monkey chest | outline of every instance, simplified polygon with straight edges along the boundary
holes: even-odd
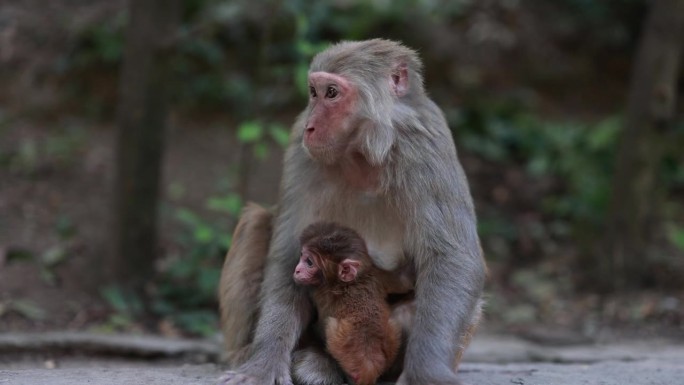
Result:
[[[304,209],[302,215],[299,227],[302,229],[312,223],[319,221],[331,221],[354,229],[362,236],[366,243],[369,253],[375,265],[384,270],[393,270],[405,263],[404,240],[404,222],[397,212],[379,198],[369,197],[360,194],[350,197],[333,194],[327,197],[322,193],[318,201]]]

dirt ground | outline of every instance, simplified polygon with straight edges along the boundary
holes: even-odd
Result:
[[[459,369],[459,376],[465,384],[569,385],[592,384],[619,385],[625,384],[640,385],[670,385],[680,383],[684,372],[684,345],[677,345],[664,340],[636,341],[607,345],[584,344],[569,346],[543,346],[507,336],[481,334],[476,336]],[[9,360],[0,354],[0,383],[12,385],[60,385],[92,384],[101,385],[137,384],[184,385],[192,384],[202,385],[215,384],[217,379],[225,368],[221,365],[192,358],[136,359],[109,356],[44,354],[40,355],[26,355]],[[189,351],[190,344],[168,339],[138,338],[131,336],[120,336],[124,342],[118,345],[135,344],[137,350],[177,352],[181,344]],[[0,336],[0,350],[5,348],[11,336]],[[81,341],[92,337],[82,336]],[[209,344],[205,349],[212,351]]]

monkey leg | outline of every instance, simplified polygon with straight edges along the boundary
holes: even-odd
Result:
[[[231,247],[226,257],[222,270],[218,293],[221,317],[221,323],[227,360],[231,368],[235,368],[246,362],[249,357],[252,340],[257,321],[259,297],[272,230],[273,215],[261,206],[251,203],[244,208],[234,233]],[[325,352],[322,342],[311,338],[312,331],[301,338],[307,338],[306,347],[293,352],[293,377],[298,385],[337,385],[343,382],[341,371],[332,357]]]
[[[415,302],[413,298],[396,303],[392,307],[391,321],[401,329],[401,346],[397,358],[392,366],[382,376],[382,380],[396,380],[403,369],[403,363],[408,336],[411,331],[415,314]],[[470,322],[465,333],[459,338],[454,364],[454,369],[457,370],[459,366],[464,352],[468,346],[478,327],[482,314],[482,308],[485,301],[479,300]]]
[[[249,203],[243,210],[233,235],[231,247],[227,255],[222,269],[218,292],[221,318],[221,326],[223,334],[227,360],[232,368],[245,362],[249,353],[249,349],[257,321],[259,297],[271,235],[273,215],[261,206]]]
[[[482,308],[485,300],[480,299],[477,304],[469,325],[466,329],[465,333],[461,336],[458,349],[456,353],[454,368],[457,370],[459,366],[464,352],[469,345],[478,327],[482,317]]]
[[[338,385],[344,383],[344,379],[340,370],[335,360],[324,350],[322,346],[317,347],[311,346],[306,348],[300,349],[293,353],[293,364],[292,373],[295,384],[300,385]]]

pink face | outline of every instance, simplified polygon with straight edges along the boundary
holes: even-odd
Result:
[[[310,110],[306,123],[303,141],[305,147],[313,159],[321,161],[327,164],[331,164],[338,160],[343,153],[348,141],[349,135],[354,127],[358,93],[356,87],[345,78],[339,75],[326,72],[314,72],[309,75]]]
[[[316,258],[305,248],[303,248],[298,265],[296,267],[293,277],[296,283],[302,285],[319,285],[321,282],[321,275],[319,267],[318,268]]]

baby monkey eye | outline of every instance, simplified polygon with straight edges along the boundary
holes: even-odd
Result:
[[[339,93],[339,91],[335,88],[333,86],[329,86],[326,91],[326,98],[335,98]]]
[[[307,257],[305,261],[305,263],[306,263],[308,267],[312,267],[313,265],[313,261],[311,259]]]
[[[317,95],[315,88],[313,86],[309,86],[309,92],[311,97],[316,97]]]

